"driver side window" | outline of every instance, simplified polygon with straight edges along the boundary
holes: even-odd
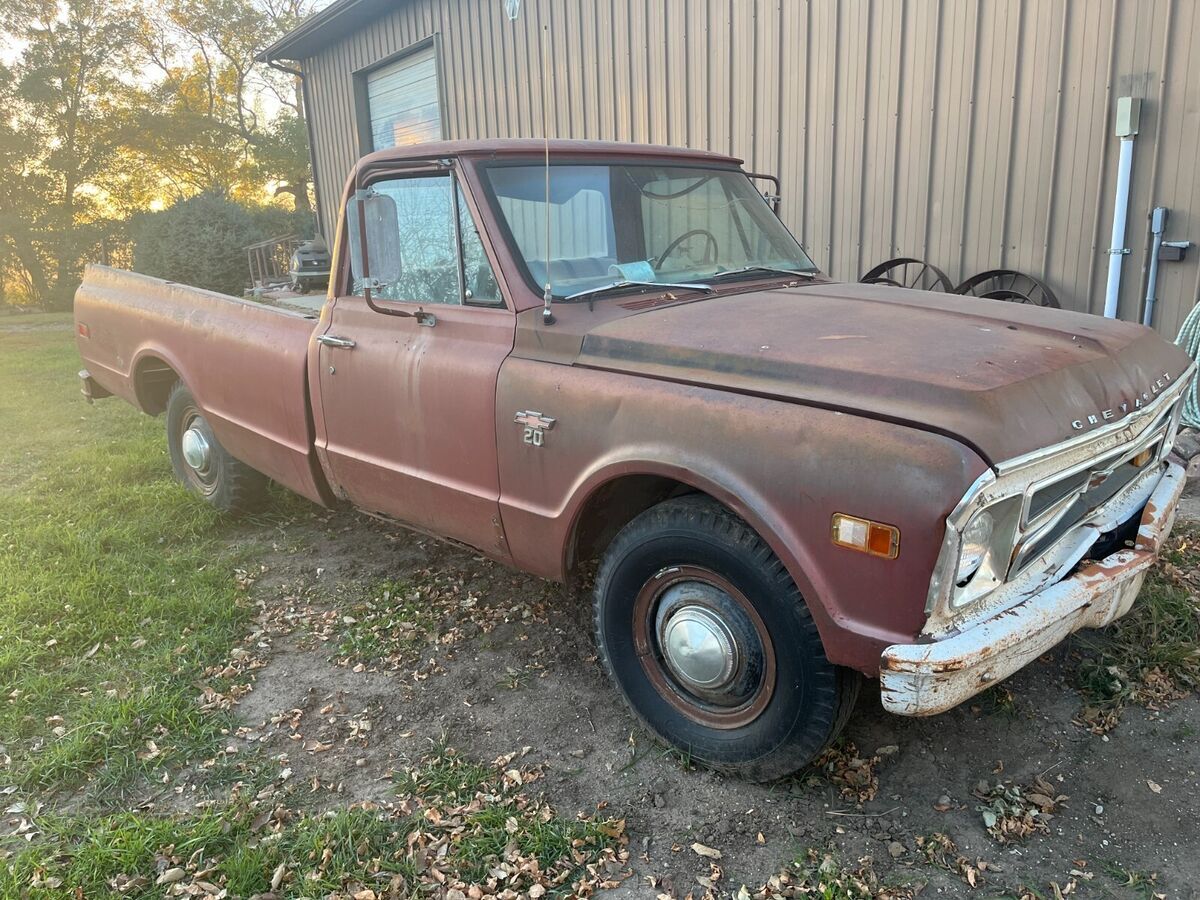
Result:
[[[367,192],[366,209],[370,213],[366,238],[367,269],[376,299],[407,301],[429,304],[461,304],[465,296],[470,303],[495,304],[503,302],[480,239],[461,192],[449,174],[433,174],[373,182]],[[353,279],[352,293],[362,295],[363,287],[357,198],[348,205],[347,225]],[[454,219],[455,190],[457,194],[464,283],[460,285],[459,252]]]

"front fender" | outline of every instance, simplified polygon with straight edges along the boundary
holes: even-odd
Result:
[[[545,577],[563,579],[571,536],[589,499],[604,486],[630,474],[667,477],[714,497],[746,520],[779,556],[808,602],[831,661],[877,675],[881,648],[916,636],[923,625],[926,593],[949,511],[986,465],[970,450],[952,439],[902,426],[801,405],[617,373],[510,358],[501,373],[497,416],[502,516],[514,562]],[[834,546],[830,539],[831,516],[838,511],[893,524],[901,529],[900,555],[893,561]],[[511,417],[522,409],[535,409],[557,420],[540,448],[525,443]]]

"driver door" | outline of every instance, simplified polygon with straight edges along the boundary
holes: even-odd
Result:
[[[365,235],[371,274],[387,268],[380,255],[399,248],[398,268],[373,293],[374,310],[368,304],[359,278],[350,278],[332,304],[327,329],[319,336],[320,432],[317,442],[337,491],[357,506],[394,517],[423,530],[467,543],[495,557],[508,557],[499,515],[495,401],[498,370],[514,344],[515,316],[504,304],[465,198],[452,171],[439,169],[373,182],[370,190],[394,202],[396,239],[374,248],[371,232]],[[347,233],[359,225],[352,214],[342,226]],[[420,311],[433,315],[419,319],[394,314]]]

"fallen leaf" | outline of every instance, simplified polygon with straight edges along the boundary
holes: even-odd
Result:
[[[1163,789],[1161,786],[1152,780],[1148,780],[1147,784],[1151,791],[1157,794],[1161,793]]]
[[[175,867],[164,870],[156,881],[156,885],[172,884],[181,881],[186,875],[185,870],[180,867]]]
[[[696,854],[709,859],[721,859],[722,855],[721,851],[699,843],[692,843],[691,848]]]

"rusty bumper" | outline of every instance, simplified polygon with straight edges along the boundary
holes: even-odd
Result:
[[[106,398],[112,396],[111,392],[100,385],[88,371],[85,369],[79,371],[78,375],[81,387],[81,393],[89,404],[98,399]]]
[[[1173,526],[1176,508],[1185,483],[1183,468],[1171,463],[1144,508],[1135,546],[1084,566],[1073,575],[1038,592],[1014,606],[942,640],[921,644],[889,645],[882,653],[880,679],[883,706],[892,713],[916,716],[931,715],[948,710],[1026,665],[1081,627],[1103,627],[1130,610],[1148,570]]]

